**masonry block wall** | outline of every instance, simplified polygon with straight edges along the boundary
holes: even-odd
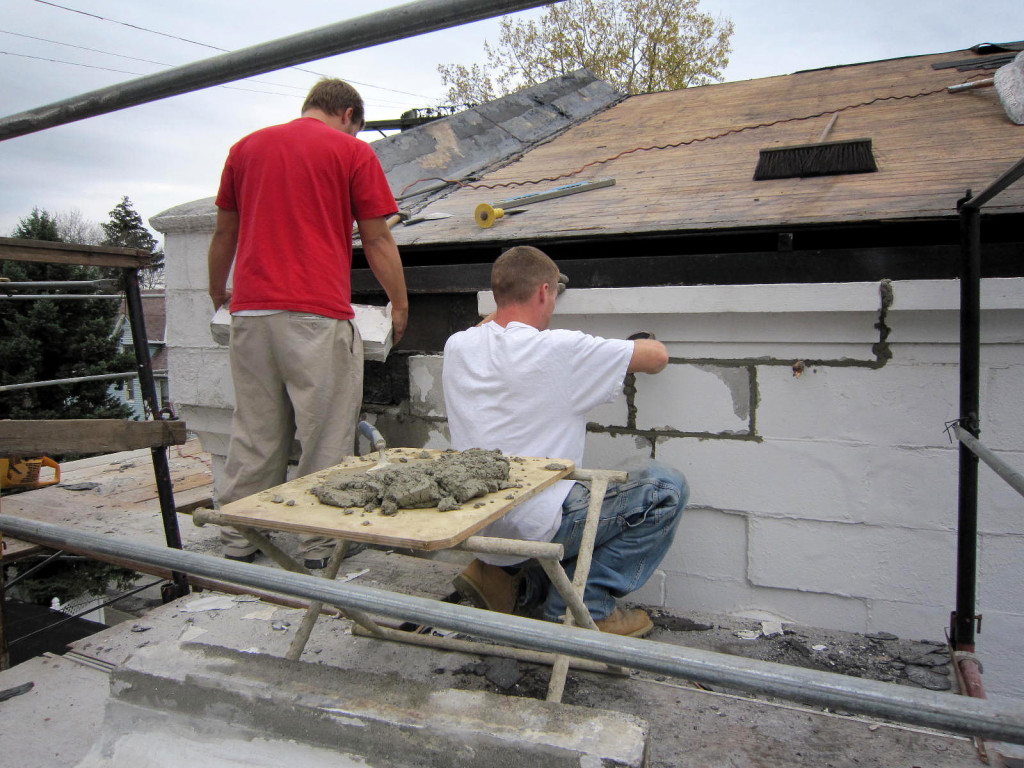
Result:
[[[886,283],[676,287],[571,290],[559,299],[553,325],[617,338],[647,329],[668,345],[672,362],[661,375],[628,377],[621,398],[590,413],[586,465],[597,468],[621,468],[652,457],[683,470],[692,486],[691,502],[674,545],[657,574],[635,598],[682,613],[693,610],[768,618],[849,631],[886,631],[912,638],[941,639],[954,603],[958,459],[944,427],[958,416],[958,285],[954,280]],[[180,414],[214,457],[215,475],[223,464],[233,402],[226,350],[210,340],[205,258],[213,219],[180,211],[184,206],[157,217],[152,225],[167,234],[168,365]],[[1024,500],[983,464],[980,471],[978,610],[984,616],[978,642],[989,695],[1024,696]],[[982,298],[982,440],[1015,468],[1024,470],[1024,279],[985,280]],[[448,447],[439,353],[409,358],[409,402],[365,414],[396,445]],[[480,294],[481,316],[493,308],[489,294]]]

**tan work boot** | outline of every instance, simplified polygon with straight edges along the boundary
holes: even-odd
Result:
[[[512,613],[516,607],[519,583],[519,578],[508,573],[500,567],[487,564],[475,558],[464,571],[453,579],[453,584],[462,596],[469,600],[478,608],[504,613]]]
[[[604,619],[595,621],[596,626],[602,632],[624,636],[635,637],[645,637],[653,630],[654,626],[649,616],[643,609],[635,608],[625,611],[616,606],[612,614]]]

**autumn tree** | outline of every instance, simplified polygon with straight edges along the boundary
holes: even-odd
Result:
[[[163,274],[164,252],[158,247],[158,243],[145,226],[141,217],[135,210],[128,196],[123,196],[120,202],[109,213],[110,221],[100,224],[104,234],[101,244],[115,247],[140,249],[155,254],[151,269],[139,273],[140,284],[144,289],[163,286]]]
[[[0,384],[15,384],[129,371],[134,369],[134,357],[121,352],[118,338],[112,335],[119,309],[116,301],[98,298],[83,300],[44,299],[0,301]],[[0,394],[0,419],[129,418],[132,411],[109,393],[109,380],[10,391]],[[0,260],[0,276],[15,282],[95,280],[101,276],[99,269],[74,265]],[[58,218],[36,208],[21,220],[11,237],[37,240],[61,241]]]
[[[437,68],[447,89],[449,103],[481,103],[584,67],[625,94],[635,94],[678,89],[722,80],[722,71],[728,62],[733,24],[729,19],[717,19],[698,10],[699,0],[565,0],[550,6],[538,20],[518,21],[508,17],[502,18],[498,44],[484,43],[486,63],[441,65]]]

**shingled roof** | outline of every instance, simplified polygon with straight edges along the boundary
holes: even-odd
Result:
[[[993,88],[948,94],[945,87],[989,74],[998,61],[966,51],[904,58],[630,97],[605,109],[482,176],[471,186],[451,187],[424,209],[451,213],[453,217],[394,230],[404,256],[422,246],[471,247],[644,235],[955,218],[957,201],[969,187],[978,192],[1024,156],[1024,128],[1011,122]],[[839,115],[826,140],[871,139],[877,173],[754,181],[760,149],[815,143],[833,114]],[[473,214],[477,204],[544,190],[571,182],[613,177],[616,185],[529,206],[523,214],[500,220],[489,230],[476,226]],[[985,208],[988,214],[1024,212],[1024,184],[1018,184]],[[947,65],[966,61],[968,72]]]

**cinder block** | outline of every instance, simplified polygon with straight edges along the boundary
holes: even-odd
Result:
[[[628,402],[624,390],[620,389],[618,397],[613,401],[594,408],[586,414],[587,422],[609,427],[625,427],[628,422]]]
[[[414,416],[427,417],[446,417],[442,379],[443,355],[417,355],[409,358],[410,410]]]
[[[799,591],[753,587],[748,583],[725,579],[712,579],[666,572],[666,608],[676,613],[684,614],[688,611],[724,614],[740,617],[757,617],[767,612],[787,622],[861,633],[866,625],[867,609],[864,600]]]
[[[1024,518],[1021,495],[986,465],[979,467],[979,513],[978,525],[981,532],[995,534],[1011,534],[1024,535]],[[1001,457],[1015,467],[1024,471],[1024,454],[1005,454]]]
[[[195,405],[216,408],[234,409],[234,393],[229,360],[226,350],[221,348],[171,348],[169,352],[169,373],[173,393],[173,400],[180,405]]]
[[[779,519],[751,519],[749,529],[750,543],[749,576],[751,584],[782,589],[802,590],[848,597],[881,598],[890,599],[897,596],[908,603],[937,604],[954,590],[954,565],[955,537],[953,533]]]
[[[978,601],[979,611],[987,614],[992,611],[1014,614],[1024,617],[1024,568],[1021,567],[1024,562],[1024,535],[993,535],[983,534],[979,537],[980,543],[978,561]]]
[[[205,294],[208,289],[208,271],[207,256],[213,229],[208,231],[176,232],[168,234],[165,240],[165,285],[168,290],[187,289],[201,289]]]
[[[995,451],[1024,451],[1024,409],[1020,408],[1024,382],[1024,365],[991,366],[983,372],[986,385],[982,406],[981,441],[989,448]],[[1024,462],[1019,453],[1000,457],[1024,472]]]
[[[822,366],[807,367],[801,377],[795,377],[790,367],[760,366],[757,370],[759,401],[757,416],[757,433],[771,439],[844,440],[891,446],[943,446],[949,444],[942,425],[958,416],[958,370],[956,366],[928,365],[901,365],[891,362],[882,369]]]
[[[168,345],[172,347],[198,348],[218,346],[211,336],[209,323],[213,315],[213,309],[205,287],[203,290],[193,289],[169,289],[165,290],[167,318],[166,340]]]
[[[746,367],[670,364],[658,375],[637,375],[635,403],[637,410],[637,428],[647,430],[663,429],[688,432],[725,433],[745,433],[749,431],[750,419],[750,389],[749,372]]]
[[[196,644],[157,644],[139,649],[111,674],[112,699],[98,743],[82,766],[105,766],[104,756],[132,748],[139,752],[138,733],[166,738],[168,728],[179,738],[176,750],[157,766],[179,765],[178,754],[200,753],[228,737],[236,753],[220,756],[226,765],[267,764],[263,756],[268,748],[284,762],[300,765],[363,765],[364,761],[395,766],[484,766],[533,764],[543,768],[576,768],[587,765],[644,766],[649,728],[640,718],[601,710],[473,691],[437,690],[402,676],[376,674],[296,662],[265,655]],[[311,751],[333,750],[346,762],[310,762]]]
[[[983,683],[987,694],[990,698],[1003,697],[1024,700],[1024,616],[994,611],[985,611],[982,623],[982,632],[976,635],[977,651],[984,666]]]
[[[630,434],[615,434],[589,432],[586,437],[584,456],[584,466],[589,469],[626,469],[638,465],[651,458],[651,443],[647,438]]]
[[[662,563],[663,568],[673,573],[700,576],[707,578],[745,581],[747,576],[747,521],[744,515],[724,513],[713,509],[689,507],[684,512],[672,545]]]
[[[686,473],[691,486],[691,502],[696,505],[773,516],[949,530],[955,524],[956,454],[954,449],[891,448],[852,443],[781,440],[751,441],[672,438],[658,441],[656,457]]]
[[[646,606],[661,607],[665,606],[666,582],[666,576],[665,572],[661,570],[657,570],[650,578],[647,583],[637,590],[629,594],[626,599],[630,602],[635,602]]]

